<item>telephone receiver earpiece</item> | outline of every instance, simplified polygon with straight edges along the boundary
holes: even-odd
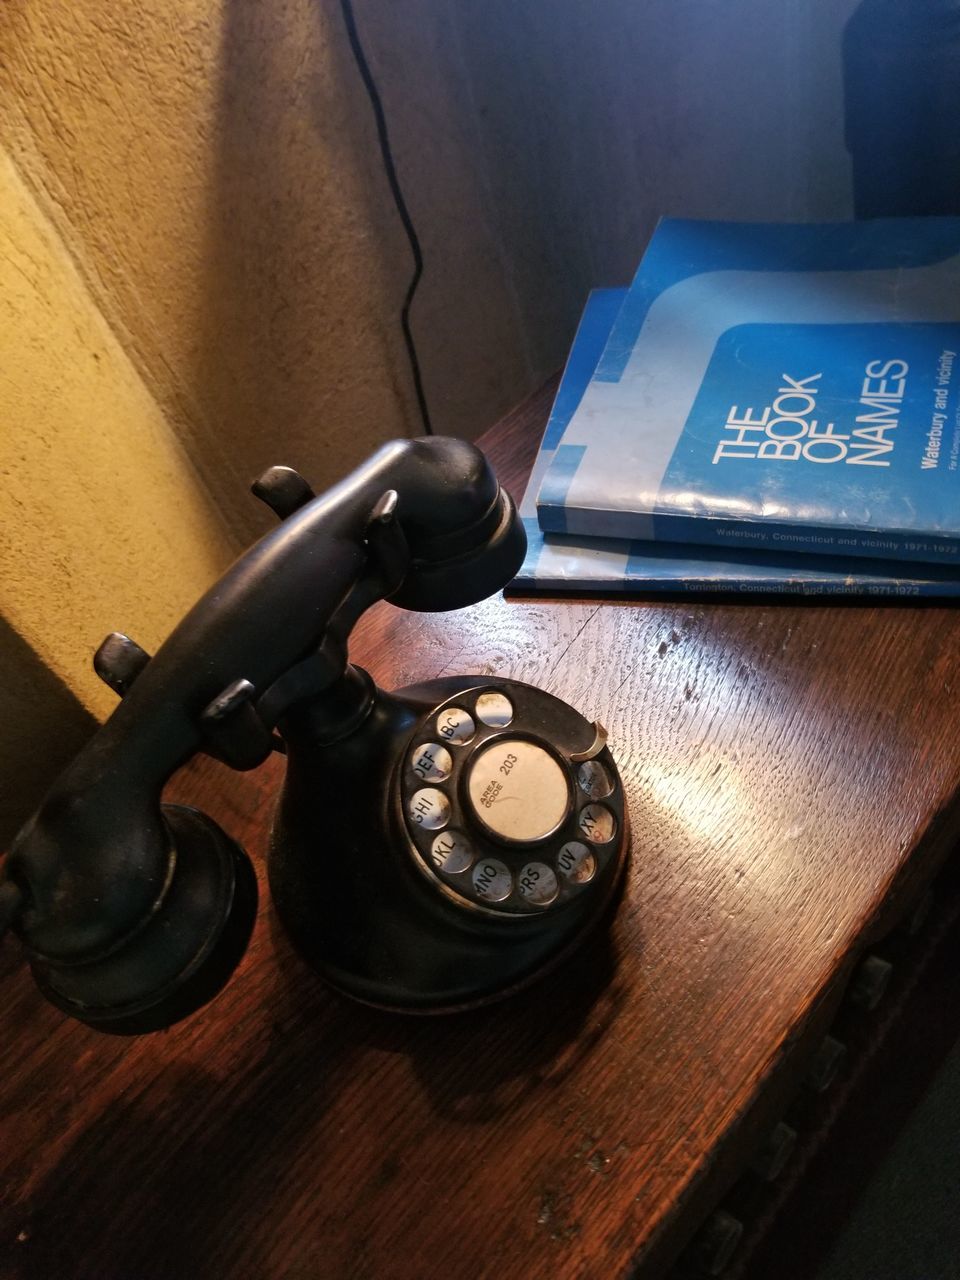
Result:
[[[400,467],[408,475],[402,497],[386,497],[396,489],[384,488],[381,504],[369,512],[368,536],[388,576],[396,574],[396,586],[383,594],[397,607],[422,612],[446,611],[477,603],[510,582],[522,563],[526,543],[523,528],[509,495],[501,489],[482,453],[467,442],[434,437],[426,440],[402,441],[386,446],[367,466],[377,472],[377,458]],[[314,494],[298,474],[285,467],[271,468],[252,488],[282,519],[314,501]],[[359,494],[357,480],[367,468],[361,468],[326,496]]]
[[[507,583],[521,566],[526,541],[515,508],[479,450],[457,439],[392,442],[327,493],[316,497],[297,472],[273,467],[253,488],[283,522],[246,552],[190,611],[153,658],[118,632],[106,638],[94,666],[123,701],[58,780],[15,841],[0,876],[0,925],[19,934],[42,992],[59,1008],[98,1029],[126,1034],[161,1029],[194,1011],[219,992],[243,956],[257,912],[256,878],[245,852],[209,818],[195,810],[160,802],[171,773],[202,749],[240,770],[258,766],[282,738],[289,764],[268,860],[271,888],[281,919],[307,959],[337,987],[372,1003],[412,1009],[452,1008],[502,995],[554,962],[599,915],[623,867],[627,819],[619,779],[599,729],[555,698],[514,682],[466,677],[386,694],[347,660],[347,637],[362,612],[381,598],[407,609],[438,611],[473,604]],[[477,781],[499,755],[518,804],[549,816],[513,831],[485,818]],[[502,716],[484,719],[485,701],[498,696],[511,708],[509,734]],[[585,761],[604,784],[602,804],[591,803]],[[446,808],[442,820],[421,813],[427,792]],[[448,727],[449,715],[474,725],[469,739]],[[602,809],[604,830],[590,826]]]

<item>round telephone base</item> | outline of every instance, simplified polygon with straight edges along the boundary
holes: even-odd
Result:
[[[424,1017],[451,1015],[497,1004],[525,991],[561,968],[588,940],[596,931],[609,925],[624,887],[625,860],[606,900],[599,907],[598,913],[585,921],[580,931],[572,935],[536,968],[521,963],[512,973],[506,963],[498,974],[499,984],[492,987],[487,983],[478,983],[476,992],[471,994],[459,980],[455,987],[445,991],[433,984],[420,988],[399,989],[391,975],[385,974],[380,985],[367,978],[358,984],[354,975],[307,960],[325,983],[340,995],[372,1008],[385,1012]]]
[[[495,1001],[527,985],[562,961],[605,916],[623,876],[629,841],[625,798],[615,763],[597,727],[564,702],[532,686],[495,677],[459,676],[424,683],[389,694],[377,690],[365,723],[334,741],[319,738],[310,717],[286,727],[287,775],[271,841],[268,874],[277,916],[305,961],[336,989],[371,1006],[410,1012],[454,1011]],[[501,816],[510,808],[527,811],[513,818]]]

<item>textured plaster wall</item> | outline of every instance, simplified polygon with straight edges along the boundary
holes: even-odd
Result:
[[[148,649],[155,647],[230,555],[227,533],[155,403],[100,314],[62,246],[7,157],[0,157],[0,615],[91,713],[104,713],[116,700],[92,674],[90,656],[108,630],[128,630]]]
[[[348,52],[338,5],[302,0],[146,0],[132,7],[114,0],[12,2],[3,35],[5,72],[0,94],[9,145],[96,297],[241,542],[265,523],[243,496],[251,479],[274,461],[298,466],[316,483],[327,484],[387,438],[419,432],[398,318],[412,263],[382,173],[369,106]],[[529,376],[516,355],[516,311],[478,214],[469,140],[462,137],[448,83],[435,65],[441,34],[425,0],[404,6],[357,5],[366,36],[403,75],[406,88],[396,131],[431,149],[444,174],[426,213],[455,265],[441,303],[415,322],[441,354],[428,360],[439,428],[471,435],[525,391]]]

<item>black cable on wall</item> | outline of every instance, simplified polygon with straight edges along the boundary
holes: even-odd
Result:
[[[424,391],[420,366],[415,343],[410,325],[410,311],[423,271],[423,258],[420,243],[401,189],[392,152],[382,100],[367,59],[357,30],[352,0],[339,0],[351,51],[373,111],[383,165],[397,212],[409,242],[414,264],[414,269],[401,310],[400,321],[424,432],[427,436],[434,434]]]

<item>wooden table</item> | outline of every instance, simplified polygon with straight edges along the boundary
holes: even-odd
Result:
[[[428,617],[377,607],[356,633],[351,655],[387,686],[452,672],[497,672],[542,685],[606,724],[627,785],[635,841],[626,894],[612,930],[545,983],[495,1009],[443,1019],[406,1019],[370,1011],[333,996],[292,954],[264,901],[250,951],[226,992],[207,1009],[165,1034],[129,1040],[104,1037],[66,1020],[39,998],[10,939],[2,954],[0,1274],[5,1277],[189,1278],[320,1277],[335,1280],[525,1280],[663,1275],[800,1089],[859,956],[907,911],[958,837],[960,614],[949,608],[787,603],[503,601],[500,597],[453,615]],[[176,780],[176,798],[201,805],[261,859],[282,762],[275,758],[254,774],[234,775],[205,758]],[[549,387],[486,435],[483,442],[508,486],[519,492],[551,399]]]

